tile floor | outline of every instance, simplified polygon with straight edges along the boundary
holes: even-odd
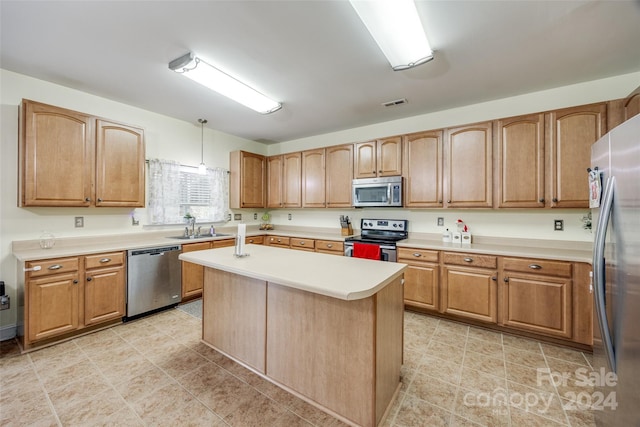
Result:
[[[173,309],[21,356],[14,342],[0,342],[0,426],[89,426],[93,425],[132,426],[312,426],[339,426],[344,424],[282,390],[199,342],[201,328],[199,319],[181,310]],[[384,426],[593,426],[591,411],[567,409],[574,404],[565,397],[589,390],[577,386],[571,379],[557,384],[551,379],[581,369],[590,370],[590,355],[567,349],[418,314],[405,312],[405,364],[402,371],[402,389]]]

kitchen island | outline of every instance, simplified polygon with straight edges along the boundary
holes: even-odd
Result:
[[[205,266],[205,279],[203,295],[203,342],[237,361],[265,378],[351,425],[376,426],[383,420],[399,389],[403,342],[403,273],[405,265],[256,245],[246,245],[247,257],[234,257],[234,247],[207,250],[181,254],[180,259]]]

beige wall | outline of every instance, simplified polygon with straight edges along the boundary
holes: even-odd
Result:
[[[16,264],[11,252],[11,241],[35,239],[46,229],[59,237],[141,232],[147,221],[145,209],[134,209],[143,226],[133,227],[130,220],[131,209],[107,208],[103,209],[71,208],[17,208],[17,165],[18,107],[22,97],[145,127],[147,158],[155,157],[172,159],[196,166],[200,161],[200,128],[196,121],[189,123],[75,90],[0,69],[0,197],[0,280],[5,280],[12,303],[12,309],[0,312],[0,336],[16,322],[15,304]],[[228,152],[239,149],[265,154],[276,154],[449,126],[624,97],[640,84],[640,72],[613,78],[590,82],[383,123],[268,146],[205,128],[205,161],[208,165],[228,168]],[[476,235],[537,238],[555,240],[592,241],[592,234],[582,229],[580,218],[587,212],[567,210],[552,211],[408,210],[403,209],[375,210],[348,209],[342,210],[272,210],[274,224],[328,227],[338,227],[338,215],[349,214],[357,225],[361,216],[409,219],[411,232],[440,233],[444,228],[436,226],[436,218],[443,215],[447,227],[452,227],[456,219],[462,218]],[[552,229],[552,219],[565,219],[565,231],[555,233]],[[263,210],[240,210],[245,221],[253,224],[253,213],[262,214]],[[73,225],[74,216],[85,216],[85,228],[76,229]],[[292,213],[292,220],[287,219],[287,213]]]

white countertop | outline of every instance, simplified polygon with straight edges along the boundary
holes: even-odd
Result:
[[[401,275],[407,266],[406,264],[337,256],[328,254],[249,244],[245,246],[248,257],[234,257],[235,247],[229,247],[184,253],[179,256],[181,260],[241,275],[343,300],[354,300],[366,298],[375,294],[396,278]]]

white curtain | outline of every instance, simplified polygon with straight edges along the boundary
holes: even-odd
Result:
[[[207,169],[207,174],[209,178],[211,191],[210,207],[210,221],[217,222],[226,220],[226,216],[229,209],[229,175],[227,170],[220,168],[215,168],[211,169]]]
[[[184,222],[180,210],[180,164],[174,161],[157,159],[149,159],[149,200],[148,207],[149,219],[151,224],[176,224]]]

